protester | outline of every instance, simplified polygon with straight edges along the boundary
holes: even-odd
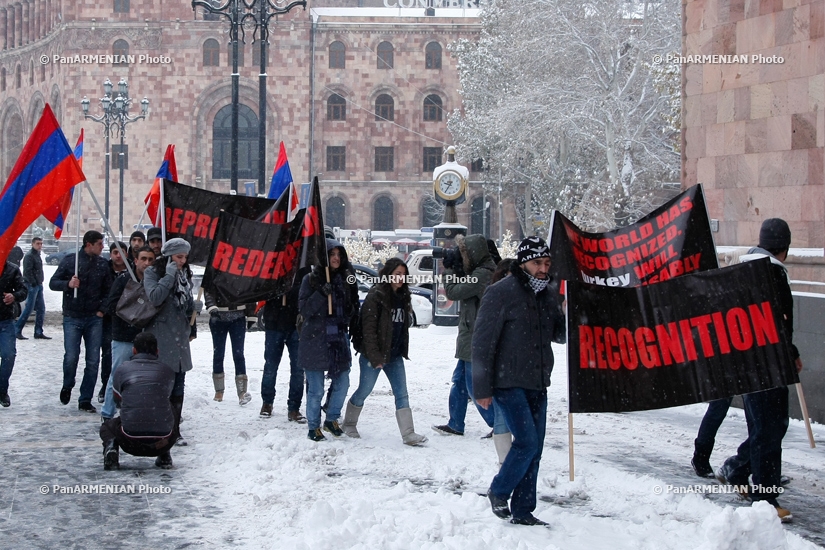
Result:
[[[18,268],[12,263],[7,261],[3,266],[3,270],[0,274],[0,294],[2,298],[0,302],[0,406],[9,407],[11,403],[8,393],[9,383],[16,357],[16,346],[15,337],[16,331],[14,323],[14,304],[24,301],[27,296],[27,286]]]
[[[170,451],[177,438],[179,417],[174,413],[170,398],[175,382],[175,373],[170,367],[159,360],[158,342],[153,334],[144,332],[134,338],[133,359],[124,363],[112,374],[114,397],[121,405],[120,417],[105,420],[98,431],[103,442],[104,471],[119,469],[119,449],[134,456],[157,457],[155,464],[158,468],[169,469],[173,467]]]
[[[133,262],[137,260],[137,256],[140,249],[146,245],[146,237],[142,231],[136,230],[131,234],[129,243],[130,243],[128,254],[130,258]]]
[[[473,385],[477,404],[486,409],[495,403],[513,434],[512,446],[487,492],[493,513],[500,518],[512,517],[511,523],[525,525],[547,525],[532,514],[536,506],[536,486],[546,428],[547,391],[554,362],[551,341],[563,342],[565,338],[565,322],[557,287],[549,274],[551,252],[543,239],[533,236],[521,241],[517,254],[517,263],[512,266],[512,275],[491,286],[482,299],[472,340]]]
[[[124,272],[115,279],[106,302],[105,311],[111,318],[111,356],[112,360],[111,373],[115,373],[120,365],[131,358],[133,343],[136,336],[141,333],[142,329],[129,324],[117,315],[117,306],[131,277],[128,273]],[[145,246],[137,251],[138,257],[135,263],[135,268],[134,272],[139,282],[143,282],[146,269],[154,263],[155,259],[153,251]],[[113,392],[113,378],[109,376],[104,391],[104,403],[101,409],[101,415],[104,420],[114,417],[116,407]]]
[[[500,433],[494,433],[492,437],[499,464],[503,464],[510,449],[512,444],[512,435],[509,431],[499,430]],[[497,262],[495,271],[493,273],[490,283],[492,285],[505,278],[510,275],[512,267],[516,260],[512,258],[506,258]],[[503,415],[499,414],[496,418],[496,423],[503,423]]]
[[[710,402],[702,421],[696,438],[694,441],[694,454],[691,460],[691,464],[695,472],[699,477],[708,478],[714,478],[714,471],[710,465],[709,460],[715,444],[715,437],[720,427],[726,416],[732,401],[732,397],[715,400]]]
[[[191,245],[182,238],[173,238],[166,242],[162,249],[162,256],[146,269],[143,280],[147,295],[152,304],[160,309],[157,315],[144,330],[155,335],[158,340],[159,359],[175,372],[175,382],[171,398],[176,424],[180,424],[184,395],[185,373],[193,368],[189,343],[197,337],[196,323],[189,323],[194,311],[194,301],[192,295],[192,272],[187,261]],[[179,435],[179,445],[186,445],[185,439]]]
[[[379,273],[379,282],[370,289],[361,309],[361,328],[364,339],[357,349],[360,353],[360,378],[359,385],[347,404],[343,427],[344,433],[351,437],[360,438],[357,428],[357,423],[366,399],[371,393],[382,370],[390,383],[395,401],[397,423],[402,436],[403,443],[412,446],[421,445],[427,441],[426,437],[415,433],[413,419],[408,396],[404,358],[408,360],[409,334],[409,324],[411,313],[411,297],[407,280],[409,274],[407,265],[399,258],[389,258]]]
[[[21,267],[21,263],[24,257],[24,252],[20,246],[15,245],[9,253],[6,261],[13,263],[18,269]]]
[[[276,393],[275,389],[278,369],[285,345],[288,351],[290,366],[289,388],[287,399],[288,421],[304,424],[308,421],[300,412],[304,389],[304,372],[298,361],[299,336],[297,326],[300,283],[309,270],[300,270],[296,276],[296,282],[286,294],[266,301],[263,311],[263,319],[265,331],[264,369],[261,384],[261,396],[263,401],[260,416],[271,417],[274,400]]]
[[[789,510],[779,505],[777,495],[781,493],[781,473],[782,441],[789,425],[788,398],[788,388],[784,386],[742,396],[748,429],[748,438],[738,447],[737,454],[727,459],[717,473],[719,481],[744,488],[752,501],[766,501],[775,507],[781,522],[791,521],[793,517]],[[760,230],[758,246],[750,249],[746,255],[740,257],[740,261],[745,262],[763,258],[770,258],[773,279],[780,305],[780,316],[791,350],[792,359],[798,373],[803,367],[798,350],[793,343],[793,301],[785,262],[791,241],[791,232],[787,223],[778,217],[764,220]]]
[[[101,387],[98,396],[98,402],[103,403],[105,398],[105,394],[112,368],[112,316],[107,311],[103,318],[103,322],[101,348],[102,355],[100,373]],[[119,242],[118,243],[112,242],[109,247],[110,253],[110,258],[108,262],[113,282],[120,274],[128,273],[126,266],[125,259],[121,256],[120,249],[125,253],[127,249],[125,243]]]
[[[147,232],[147,242],[149,246],[154,252],[157,260],[162,254],[162,229],[159,227],[151,227]]]
[[[43,329],[45,314],[44,286],[44,274],[41,253],[43,242],[41,237],[33,237],[31,243],[31,248],[23,259],[23,277],[28,293],[23,310],[15,325],[16,339],[21,340],[27,340],[22,331],[32,311],[35,311],[34,339],[52,339],[44,334]]]
[[[254,323],[256,319],[254,314],[255,304],[231,304],[227,306],[218,306],[214,296],[207,290],[204,294],[205,305],[210,316],[209,325],[213,343],[213,381],[215,392],[214,401],[222,401],[225,387],[224,361],[225,357],[227,334],[231,342],[231,351],[235,369],[235,383],[240,406],[250,402],[252,396],[248,391],[248,380],[244,353],[245,337],[248,323]]]
[[[63,327],[64,339],[63,384],[60,394],[60,402],[65,405],[69,403],[75,382],[77,367],[80,355],[81,337],[85,343],[85,360],[86,366],[81,384],[78,405],[79,410],[95,414],[97,410],[91,403],[98,372],[102,334],[104,300],[108,295],[112,281],[111,272],[106,261],[100,257],[103,249],[103,234],[93,230],[84,233],[82,249],[77,253],[78,268],[75,275],[75,254],[70,254],[62,259],[50,281],[50,290],[63,292]]]
[[[299,295],[299,312],[303,319],[299,344],[299,363],[307,375],[307,398],[308,438],[314,441],[326,440],[321,429],[321,400],[324,394],[324,372],[328,372],[331,383],[332,392],[323,427],[335,437],[344,435],[337,422],[349,387],[349,372],[351,364],[351,353],[348,333],[350,322],[359,309],[358,290],[354,273],[343,246],[335,240],[327,239],[326,243],[329,262],[329,283],[327,279],[325,266],[316,266],[303,279]],[[331,296],[332,314],[328,313]]]

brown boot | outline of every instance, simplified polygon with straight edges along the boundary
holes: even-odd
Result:
[[[223,372],[219,374],[213,374],[213,382],[215,391],[214,400],[220,402],[222,401],[225,388],[225,376]]]
[[[288,411],[288,420],[291,422],[295,422],[301,424],[307,423],[307,419],[297,410]]]

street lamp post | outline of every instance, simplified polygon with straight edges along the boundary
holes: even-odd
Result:
[[[107,220],[110,218],[110,140],[113,131],[117,132],[120,141],[119,160],[119,233],[122,239],[123,231],[124,171],[124,142],[126,126],[131,123],[146,118],[148,114],[149,101],[145,96],[141,101],[141,114],[132,116],[128,112],[133,100],[128,95],[128,84],[124,77],[118,83],[118,96],[113,98],[113,84],[108,78],[103,82],[104,96],[99,100],[104,114],[97,116],[89,114],[90,101],[85,95],[81,101],[81,105],[85,119],[89,119],[100,123],[104,126],[105,148],[105,199],[104,214]]]

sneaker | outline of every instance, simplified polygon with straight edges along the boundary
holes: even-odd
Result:
[[[72,389],[68,388],[65,388],[65,387],[61,389],[60,394],[60,401],[63,405],[67,405],[70,402]]]
[[[724,465],[715,472],[715,477],[720,484],[727,485],[733,485],[738,497],[744,500],[750,500],[749,489],[749,482],[738,484],[731,482],[730,477],[730,472]]]
[[[695,455],[691,460],[691,464],[693,468],[696,475],[702,478],[714,478],[714,472],[709,463],[707,459],[700,458]]]
[[[259,415],[262,417],[271,417],[272,413],[273,405],[271,404],[264,403],[261,408]]]
[[[510,518],[511,514],[508,503],[506,498],[502,498],[495,495],[488,491],[487,496],[490,501],[493,513],[498,517],[504,519]]]
[[[292,411],[288,411],[288,420],[291,422],[295,422],[301,424],[307,423],[307,419],[297,410]]]
[[[324,431],[330,432],[333,436],[338,437],[342,436],[344,432],[341,429],[337,421],[325,421],[323,425]]]
[[[115,470],[119,469],[119,453],[116,445],[114,441],[107,443],[104,447],[103,455],[104,457],[104,470],[107,471]]]
[[[492,439],[494,432],[493,430],[489,430],[491,431],[480,438],[482,439]]]
[[[323,434],[320,428],[313,429],[308,430],[308,438],[316,442],[326,440],[326,438]]]
[[[549,527],[549,524],[537,518],[531,514],[528,514],[528,516],[521,518],[512,518],[510,521],[511,524],[521,525],[536,526],[542,526]]]
[[[440,426],[433,426],[432,429],[439,433],[443,435],[451,435],[464,436],[463,432],[460,432],[453,429],[448,425],[442,425]]]
[[[21,334],[17,334],[16,337],[17,340],[27,340],[29,339]]]
[[[11,403],[10,399],[8,394],[7,393],[0,396],[0,404],[4,407],[9,407]]]
[[[176,446],[188,446],[188,442],[181,436],[179,434],[178,438],[175,443]]]
[[[38,339],[51,340],[52,338],[42,333],[41,333],[33,335],[35,339]]]
[[[105,399],[105,387],[98,395],[97,397],[98,403],[104,403]]]
[[[793,515],[789,510],[782,507],[778,505],[774,505],[776,510],[779,518],[782,523],[787,523],[793,521]]]
[[[89,402],[85,402],[83,403],[79,403],[78,408],[78,410],[89,413],[97,413],[97,409]]]
[[[158,456],[155,462],[155,466],[162,469],[173,469],[173,462],[171,456],[169,452],[166,452],[159,456]]]
[[[785,486],[789,484],[792,480],[793,479],[788,476],[784,475],[780,475],[780,484],[781,486]]]

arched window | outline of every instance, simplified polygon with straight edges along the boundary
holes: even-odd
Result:
[[[425,52],[425,65],[426,69],[441,69],[442,49],[440,45],[436,42],[431,42],[426,45]]]
[[[376,98],[375,105],[375,120],[379,121],[383,120],[394,121],[394,101],[390,95],[382,94]]]
[[[17,89],[21,88],[22,84],[22,68],[20,64],[18,64],[15,69],[15,86]]]
[[[471,205],[471,217],[470,215],[471,234],[482,234],[489,237],[491,223],[490,216],[491,212],[488,207],[485,212],[484,204],[485,206],[484,196],[482,195],[472,200]]]
[[[215,39],[210,38],[203,43],[203,66],[219,66],[220,62],[219,60],[220,56],[220,47],[219,42]]]
[[[335,41],[330,44],[329,49],[329,68],[334,69],[345,69],[345,57],[346,49],[343,43],[339,41]]]
[[[129,50],[129,46],[128,42],[122,39],[119,39],[114,42],[112,51],[115,57],[114,59],[113,66],[128,66],[129,64],[128,60]]]
[[[431,94],[424,99],[423,106],[423,117],[424,121],[441,121],[443,108],[441,98],[435,94]]]
[[[33,85],[34,83],[34,73],[35,73],[33,61],[30,61],[29,74],[29,85]]]
[[[324,213],[324,218],[325,224],[331,227],[345,227],[345,201],[340,197],[330,197],[326,202],[326,207]]]
[[[372,231],[391,231],[395,229],[394,218],[394,206],[392,200],[386,196],[380,196],[375,201],[373,205],[373,218]]]
[[[443,221],[445,207],[437,202],[431,195],[426,195],[421,203],[422,213],[421,221],[422,227],[433,227]]]
[[[23,118],[17,113],[12,113],[5,118],[5,123],[0,130],[2,133],[2,148],[3,162],[3,171],[2,178],[5,182],[14,165],[21,153],[27,137],[24,133],[23,128]]]
[[[327,120],[336,121],[341,121],[346,119],[346,100],[341,96],[337,94],[332,94],[327,101]]]
[[[238,177],[252,179],[257,178],[258,150],[258,117],[248,106],[241,104],[237,107],[239,111],[238,136]],[[227,105],[219,110],[213,122],[212,177],[216,179],[227,179],[231,177],[231,105]]]
[[[41,82],[45,82],[46,78],[46,69],[44,64],[40,64],[40,80]]]
[[[113,9],[114,13],[124,13],[128,14],[130,10],[130,0],[114,0],[114,4]]]
[[[377,69],[392,69],[394,65],[393,55],[394,51],[392,44],[388,42],[381,42],[377,48]]]

